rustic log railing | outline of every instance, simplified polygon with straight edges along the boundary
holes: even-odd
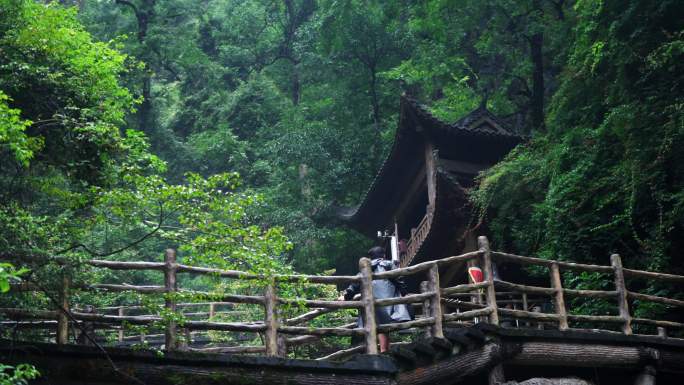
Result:
[[[611,255],[611,267],[542,259],[491,251],[486,237],[479,237],[479,250],[463,254],[378,273],[372,273],[369,259],[362,258],[359,263],[359,274],[352,276],[280,275],[267,276],[236,271],[197,267],[177,263],[174,250],[167,250],[164,262],[122,262],[94,260],[86,262],[94,267],[118,270],[150,270],[164,272],[164,286],[145,286],[121,284],[91,285],[88,289],[111,291],[131,291],[143,294],[165,293],[164,306],[167,314],[181,312],[189,318],[179,323],[174,317],[165,319],[158,315],[136,315],[126,314],[142,306],[120,306],[89,310],[70,308],[69,293],[75,290],[65,275],[59,300],[60,310],[37,310],[2,308],[0,314],[14,321],[2,321],[0,326],[23,328],[57,328],[55,342],[63,344],[68,342],[70,324],[92,324],[95,328],[116,330],[118,342],[146,336],[125,336],[122,329],[126,324],[139,325],[164,324],[164,347],[168,350],[180,349],[199,350],[181,343],[182,336],[204,331],[225,331],[239,333],[259,333],[263,340],[263,346],[244,346],[210,347],[203,350],[228,353],[252,353],[279,356],[286,354],[288,346],[308,343],[327,336],[359,336],[364,341],[362,345],[332,353],[322,358],[336,358],[362,351],[368,354],[378,354],[377,334],[407,329],[423,328],[428,336],[442,339],[445,328],[462,326],[472,322],[486,322],[504,327],[532,327],[545,328],[553,325],[562,331],[571,329],[575,326],[612,324],[618,326],[621,334],[634,334],[634,325],[645,325],[655,329],[658,336],[667,337],[667,329],[683,329],[684,323],[635,317],[631,310],[634,301],[645,301],[669,306],[684,307],[684,300],[633,292],[627,287],[628,280],[641,279],[665,281],[669,283],[684,283],[684,276],[623,268],[619,254]],[[231,279],[256,280],[266,287],[261,295],[225,294],[217,296],[207,293],[178,289],[177,274],[198,274]],[[329,299],[279,298],[278,285],[283,282],[301,282],[331,285],[360,284],[361,298],[357,300],[339,301]],[[533,286],[495,279],[493,263],[507,263],[548,268],[550,287]],[[411,276],[418,275],[427,278],[421,285],[421,291],[401,297],[378,299],[373,296],[373,280]],[[469,260],[480,264],[484,273],[484,282],[443,287],[439,277],[440,269],[456,264],[466,265]],[[602,273],[613,276],[614,290],[584,290],[563,288],[562,273],[571,271]],[[574,314],[568,311],[565,297],[580,297],[616,301],[616,315]],[[378,325],[375,319],[375,307],[407,304],[422,309],[422,315],[411,321]],[[231,306],[235,304],[253,304],[263,308],[264,318],[248,322],[224,322],[215,320],[216,315],[241,312],[233,308],[216,312],[216,306]],[[342,325],[303,326],[321,316],[342,309],[358,309],[363,327],[350,322]],[[177,303],[176,293],[199,294],[213,299],[199,303]],[[285,310],[294,307],[310,308],[308,312],[284,319]],[[537,305],[552,302],[554,312],[542,313]],[[208,306],[208,311],[182,311],[198,306]],[[207,317],[202,320],[188,319],[192,316]],[[611,331],[607,328],[592,327],[593,330]],[[475,296],[484,300],[470,301]],[[30,290],[27,284],[20,290]],[[114,311],[117,315],[105,314]]]

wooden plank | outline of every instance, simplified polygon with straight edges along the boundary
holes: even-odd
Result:
[[[366,354],[378,354],[376,321],[375,316],[375,308],[372,283],[373,277],[371,263],[370,259],[364,257],[359,260],[359,270],[361,274],[361,299],[364,305],[361,314],[363,322],[365,336]]]
[[[493,270],[490,246],[488,239],[484,236],[480,236],[478,239],[478,246],[482,254],[484,271],[484,278],[488,285],[486,288],[486,296],[487,306],[492,309],[492,311],[489,316],[489,322],[494,325],[499,325],[499,319],[497,311],[496,294],[494,284]]]
[[[626,287],[623,272],[622,264],[620,256],[614,253],[611,257],[611,263],[614,273],[614,280],[617,293],[618,308],[620,317],[622,318],[624,323],[622,327],[623,334],[629,335],[632,334],[631,321],[631,316],[629,311],[629,307]]]
[[[170,248],[165,250],[165,268],[164,273],[166,294],[165,299],[165,308],[168,313],[176,313],[176,303],[173,296],[177,290],[176,271],[176,254],[175,250]],[[177,322],[170,318],[167,322],[165,330],[165,348],[169,351],[175,350],[178,348],[177,327]]]
[[[550,267],[550,279],[552,287],[555,291],[554,305],[556,314],[558,314],[559,318],[558,326],[559,330],[568,330],[568,325],[567,316],[564,298],[563,294],[563,290],[559,267],[557,263],[553,263]]]
[[[434,265],[429,271],[428,276],[428,290],[433,293],[430,299],[430,310],[429,316],[435,320],[434,324],[431,327],[431,336],[435,338],[444,338],[442,324],[443,315],[441,303],[440,288],[439,269],[438,265]]]
[[[278,345],[278,330],[277,309],[276,311],[277,301],[275,287],[275,282],[272,281],[267,285],[264,293],[265,303],[265,319],[266,331],[264,335],[266,351],[266,354],[270,356],[277,356],[279,352]]]

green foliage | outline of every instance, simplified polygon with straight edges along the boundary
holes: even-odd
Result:
[[[26,364],[20,364],[16,366],[12,366],[0,364],[0,385],[27,385],[29,380],[35,379],[41,375],[33,366]]]
[[[675,1],[653,2],[635,0],[627,2],[611,2],[580,1],[575,6],[578,18],[567,64],[548,116],[549,133],[538,136],[527,145],[516,150],[505,161],[483,174],[479,190],[473,195],[481,217],[488,216],[498,247],[549,258],[595,262],[607,265],[610,253],[619,252],[628,267],[682,273],[679,256],[682,250],[684,173],[681,148],[684,138],[683,47],[682,3]],[[664,288],[657,284],[634,282],[651,293],[661,292]],[[647,305],[639,303],[636,311]]]
[[[32,124],[31,121],[22,120],[20,116],[20,110],[10,108],[8,104],[11,100],[4,92],[0,91],[0,145],[9,149],[14,155],[15,159],[23,165],[27,166],[29,161],[33,156],[35,150],[39,149],[41,142],[38,138],[29,138],[24,131]]]

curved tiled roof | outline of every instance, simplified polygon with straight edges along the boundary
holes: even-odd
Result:
[[[479,138],[488,142],[505,143],[510,149],[524,139],[512,131],[499,119],[485,108],[481,107],[453,123],[446,123],[436,117],[423,105],[416,100],[404,94],[401,98],[399,123],[395,135],[392,148],[380,167],[371,184],[364,194],[360,204],[355,207],[338,208],[337,213],[338,218],[353,224],[370,203],[373,192],[378,189],[392,165],[401,159],[404,147],[414,145],[411,141],[401,140],[414,132],[425,130],[433,134],[445,134],[449,136],[468,137],[475,139]],[[356,227],[364,227],[359,222]]]

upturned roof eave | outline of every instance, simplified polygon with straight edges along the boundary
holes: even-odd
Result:
[[[478,117],[485,117],[493,121],[500,127],[506,127],[501,121],[487,110],[483,108],[479,108],[453,123],[447,123],[442,121],[429,112],[427,108],[411,97],[403,94],[400,100],[400,109],[399,122],[390,151],[380,167],[369,187],[362,197],[359,205],[355,207],[347,207],[339,209],[337,215],[339,219],[358,231],[371,237],[379,230],[376,226],[385,221],[379,220],[372,224],[364,224],[374,215],[367,211],[372,210],[373,202],[384,201],[381,196],[383,191],[379,186],[388,185],[387,177],[406,151],[406,145],[416,145],[404,139],[411,130],[422,136],[438,133],[446,133],[450,136],[454,136],[470,138],[479,138],[502,143],[511,148],[522,142],[524,138],[515,134],[501,130],[495,133],[470,130],[464,124],[475,121]]]

